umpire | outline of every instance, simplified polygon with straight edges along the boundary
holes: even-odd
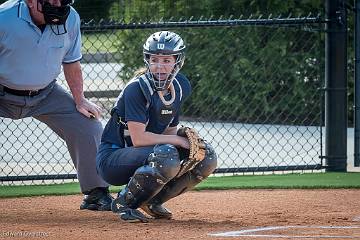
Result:
[[[112,198],[108,190],[108,185],[97,175],[95,162],[96,152],[102,133],[102,126],[99,120],[101,109],[96,105],[85,99],[83,91],[83,81],[80,63],[81,56],[81,44],[80,23],[79,14],[70,6],[73,1],[65,0],[10,0],[0,5],[0,117],[18,119],[32,117],[46,124],[65,141],[76,169],[81,189],[85,196],[79,209],[102,210],[109,210]],[[64,74],[72,94],[72,96],[55,82],[61,70],[61,65],[63,66]]]

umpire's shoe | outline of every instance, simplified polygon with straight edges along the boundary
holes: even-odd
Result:
[[[113,199],[109,192],[109,189],[105,187],[98,187],[86,192],[85,193],[83,201],[80,207],[81,210],[86,209],[91,210],[106,211],[110,211],[111,209],[111,203]]]
[[[151,204],[146,204],[141,206],[141,209],[151,216],[157,219],[171,219],[172,217],[172,213],[166,208],[160,204],[159,204],[149,203]]]
[[[119,214],[120,219],[121,219],[127,222],[141,222],[145,223],[149,221],[149,219],[137,209],[132,209],[126,205],[124,198],[121,194],[118,194],[118,197],[112,201],[111,208],[112,212]]]

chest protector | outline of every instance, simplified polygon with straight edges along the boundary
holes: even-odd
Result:
[[[124,144],[129,147],[133,145],[130,136],[128,129],[127,124],[124,119],[120,114],[119,108],[115,107],[111,110],[111,114],[115,119],[116,125],[119,125],[117,136],[124,140]],[[131,80],[139,83],[140,88],[146,100],[146,109],[149,110],[150,106],[155,105],[155,103],[153,103],[154,99],[153,95],[158,94],[153,88],[149,79],[148,79],[145,74]],[[182,88],[178,80],[176,78],[173,80],[174,90],[176,97],[176,102],[180,103],[182,99],[183,95]],[[172,105],[167,106],[165,105],[158,111],[171,111]],[[158,120],[158,123],[165,122],[171,122],[171,120],[164,117],[162,120],[161,116]],[[150,115],[148,121],[149,121],[151,116]],[[152,126],[147,126],[150,127]]]
[[[140,87],[147,101],[146,109],[147,107],[147,110],[150,106],[152,99],[153,94],[156,93],[153,89],[153,88],[150,81],[146,76],[145,74],[140,76],[139,75],[138,79]],[[175,91],[175,92],[179,92],[180,96],[179,97],[179,101],[183,100],[182,99],[182,88],[180,84],[176,78],[175,78],[172,83],[173,83]]]

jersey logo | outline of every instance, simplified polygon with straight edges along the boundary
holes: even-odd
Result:
[[[165,115],[172,114],[172,110],[170,110],[164,109],[166,110],[162,110],[161,113],[163,115]]]
[[[165,44],[159,43],[157,45],[158,50],[159,49],[164,49],[165,48]]]

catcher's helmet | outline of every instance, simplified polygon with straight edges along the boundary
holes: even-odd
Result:
[[[160,91],[167,89],[183,65],[185,57],[184,51],[185,49],[185,45],[181,37],[177,34],[173,32],[167,31],[161,31],[153,34],[147,39],[143,47],[144,60],[147,67],[147,77],[153,82],[155,90]],[[149,60],[151,55],[170,55],[175,57],[175,63],[172,71],[166,79],[167,80],[158,80],[150,70],[150,65]]]

